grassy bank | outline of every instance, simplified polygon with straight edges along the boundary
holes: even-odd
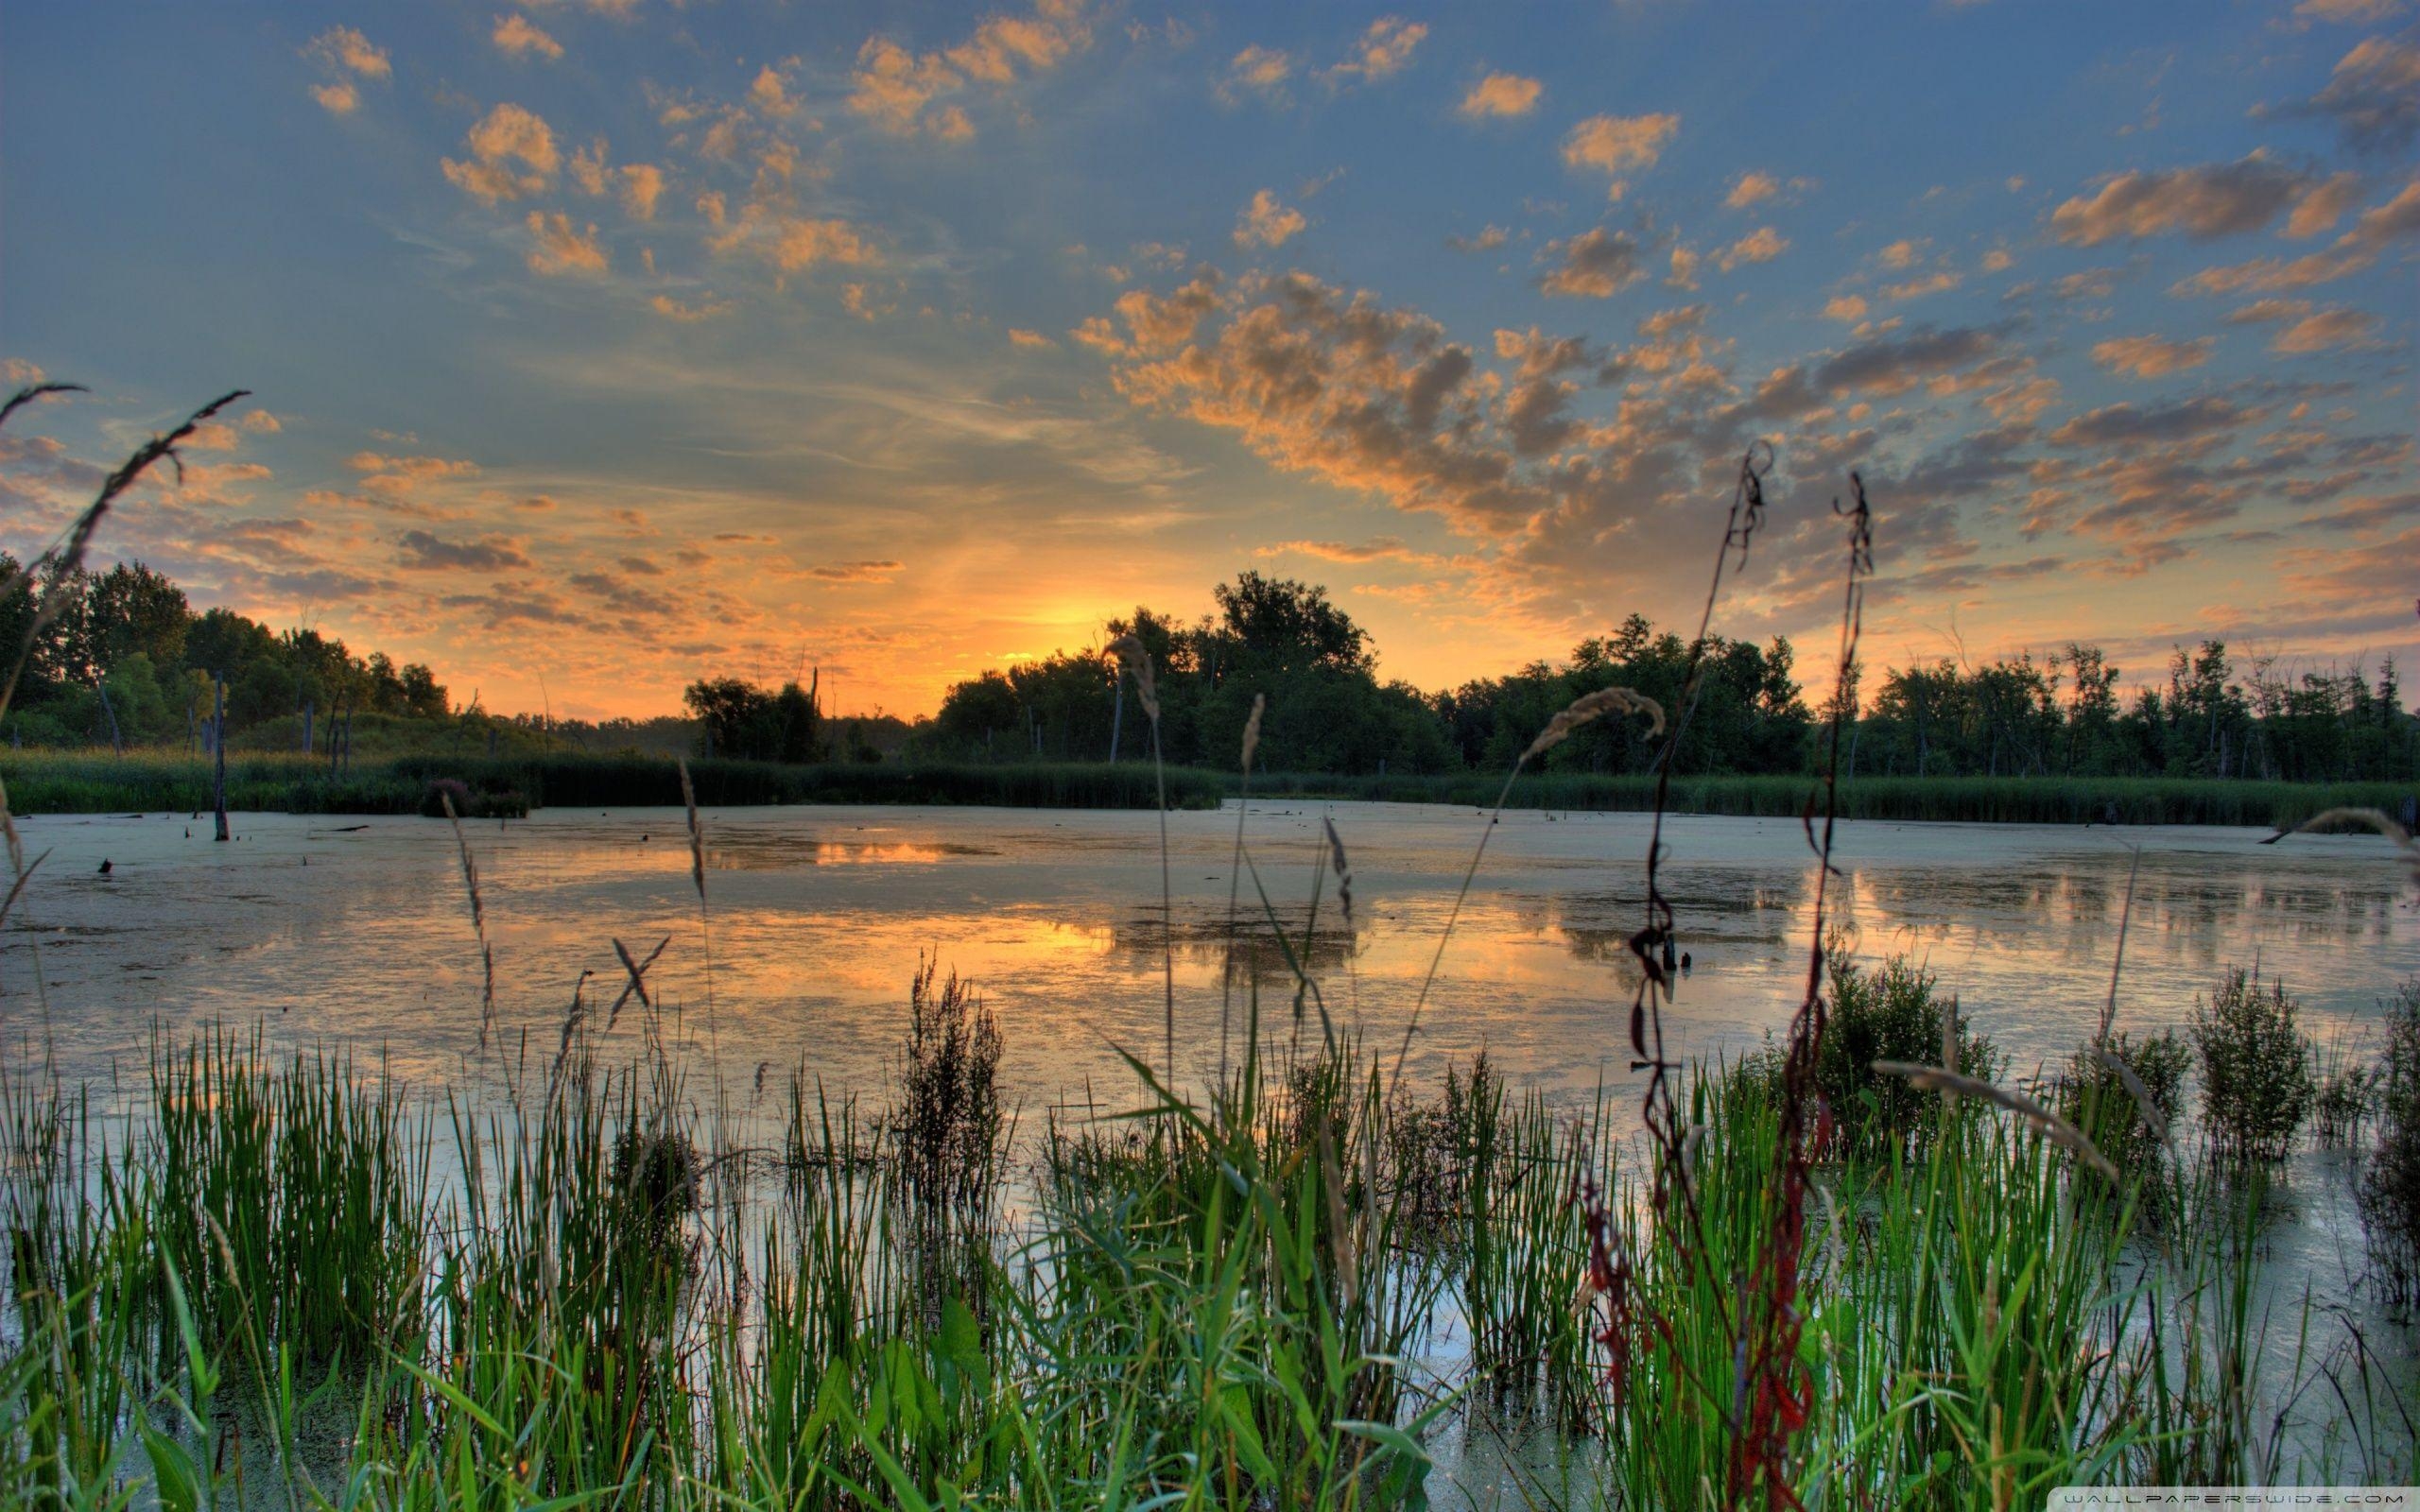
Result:
[[[230,756],[227,803],[233,810],[322,814],[413,814],[430,807],[430,783],[446,779],[508,807],[680,806],[683,799],[676,764],[666,758],[552,753],[489,758],[416,755],[356,764],[350,772],[332,776],[325,761],[284,754]],[[1048,808],[1151,808],[1159,793],[1150,765],[852,764],[797,765],[693,758],[688,764],[699,803],[711,806],[800,803],[956,804]],[[204,811],[213,807],[214,778],[210,764],[185,756],[141,753],[121,757],[83,752],[0,752],[0,781],[6,781],[10,810],[19,815]],[[1167,773],[1167,799],[1171,807],[1212,807],[1220,799],[1219,779],[1211,773]]]
[[[2413,793],[2390,783],[2308,784],[2222,780],[2096,779],[1867,778],[1840,784],[1842,817],[1913,821],[2165,824],[2289,827],[2333,806],[2368,806],[2397,814]],[[485,758],[425,754],[358,763],[349,774],[331,776],[324,761],[284,754],[233,756],[229,764],[229,806],[234,810],[326,814],[423,813],[433,781],[457,780],[476,795],[511,798],[529,807],[672,806],[682,801],[675,765],[662,757],[544,753]],[[1146,763],[1016,765],[838,764],[801,765],[707,759],[689,762],[699,801],[711,806],[800,803],[959,804],[1048,808],[1151,808],[1157,799],[1152,772]],[[207,763],[178,755],[0,752],[0,774],[15,814],[199,811],[212,806],[212,775]],[[1371,777],[1255,773],[1254,795],[1483,806],[1494,801],[1502,780],[1481,774]],[[1797,818],[1817,785],[1811,778],[1717,776],[1674,779],[1668,807],[1675,813]],[[1652,776],[1524,775],[1513,783],[1508,807],[1569,811],[1646,812],[1654,806]],[[1236,790],[1233,774],[1172,768],[1166,776],[1171,807],[1209,808]]]
[[[2334,806],[2374,806],[2396,813],[2414,794],[2410,786],[2387,783],[2316,784],[2221,780],[2098,778],[1862,778],[1839,783],[1839,815],[1845,818],[1953,822],[2178,824],[2289,827]],[[1255,774],[1254,793],[1485,807],[1495,802],[1503,779],[1483,774],[1392,777]],[[1815,777],[1726,776],[1674,777],[1667,808],[1673,813],[1798,818],[1822,786]],[[1655,780],[1651,774],[1607,776],[1553,773],[1522,775],[1512,785],[1508,808],[1647,813],[1654,808]]]

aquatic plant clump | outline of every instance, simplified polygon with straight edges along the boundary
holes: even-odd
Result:
[[[2285,1155],[2310,1114],[2318,1096],[2314,1045],[2297,1027],[2297,1005],[2281,981],[2263,984],[2240,970],[2232,970],[2209,996],[2197,1001],[2189,1026],[2202,1077],[2204,1113],[2214,1141],[2224,1153],[2242,1160],[2275,1160]]]

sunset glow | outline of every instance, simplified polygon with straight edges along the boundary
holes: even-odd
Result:
[[[2420,660],[2420,512],[2411,380],[2420,45],[2402,0],[2048,7],[2009,1],[1726,12],[1674,0],[1440,10],[1085,3],[955,7],[546,0],[546,4],[12,8],[0,63],[6,208],[0,342],[9,379],[87,383],[0,440],[0,548],[37,554],[130,445],[233,386],[256,394],[114,512],[95,560],[144,559],[212,604],[430,665],[459,701],[581,716],[666,714],[701,674],[775,680],[819,666],[835,713],[929,713],[949,683],[1011,660],[1098,644],[1101,621],[1141,604],[1192,617],[1242,568],[1320,582],[1374,638],[1383,674],[1436,689],[1560,655],[1632,612],[1692,622],[1741,451],[1772,443],[1774,508],[1718,627],[1797,639],[1810,684],[1827,664],[1841,564],[1829,504],[1862,469],[1878,518],[1867,653],[1879,662],[2100,642],[2132,681],[2205,634],[2292,664]]]

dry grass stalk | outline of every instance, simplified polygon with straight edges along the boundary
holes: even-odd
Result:
[[[2167,1117],[2135,1069],[2119,1057],[2109,1052],[2100,1044],[2097,1043],[2088,1049],[2098,1063],[2117,1076],[2137,1107],[2143,1127],[2175,1155],[2175,1147]]]
[[[60,541],[25,565],[0,587],[0,593],[30,591],[37,577],[47,574],[54,586],[70,581],[81,568],[90,540],[113,503],[151,467],[165,459],[182,481],[182,465],[178,446],[222,408],[249,395],[250,390],[236,389],[199,408],[168,434],[150,438],[104,479],[93,502],[73,521]],[[0,685],[0,712],[4,712],[42,634],[67,608],[67,596],[55,592],[44,592],[5,685]],[[39,386],[19,391],[0,411],[0,419],[46,391],[58,392],[77,386]]]
[[[693,885],[702,905],[706,898],[702,833],[692,781],[683,758],[676,758],[684,806],[692,866],[691,870]]]
[[[1110,643],[1106,650],[1134,680],[1139,700],[1147,714],[1156,725],[1160,717],[1160,708],[1156,694],[1155,675],[1150,656],[1139,637],[1130,632]]]
[[[441,790],[440,797],[444,813],[454,830],[476,938],[481,951],[483,972],[482,1014],[479,1044],[483,1051],[494,1019],[494,978],[492,948],[485,934],[483,902],[475,864],[450,795]]]
[[[1944,1068],[1890,1060],[1873,1061],[1876,1072],[1904,1076],[1917,1087],[1947,1094],[1972,1095],[2025,1119],[2053,1142],[2064,1146],[2116,1185],[2122,1181],[2116,1168],[2082,1131],[2035,1100],[1978,1078],[1966,1076]]]
[[[2410,871],[2412,886],[2420,889],[2420,842],[2399,823],[2378,809],[2364,807],[2339,807],[2325,810],[2290,830],[2282,831],[2265,840],[2262,844],[2275,844],[2290,835],[2348,826],[2365,827],[2376,831],[2399,849]]]
[[[1520,759],[1524,764],[1563,743],[1578,730],[1602,716],[1615,713],[1637,713],[1646,714],[1651,722],[1647,733],[1651,738],[1661,735],[1667,726],[1663,708],[1653,699],[1626,687],[1609,687],[1582,696],[1549,720],[1548,724],[1524,751]]]
[[[1228,1074],[1232,994],[1235,961],[1235,942],[1243,859],[1244,830],[1249,804],[1249,782],[1267,704],[1266,694],[1256,693],[1242,734],[1240,759],[1241,776],[1235,846],[1231,860],[1229,914],[1227,919],[1225,958],[1222,964],[1219,1082],[1223,1088]]]
[[[1175,1084],[1174,1041],[1172,886],[1169,872],[1165,782],[1160,735],[1161,712],[1150,656],[1139,637],[1131,632],[1113,641],[1105,649],[1134,680],[1138,698],[1150,723],[1155,781],[1158,801],[1163,892],[1165,1065],[1171,1088]]]

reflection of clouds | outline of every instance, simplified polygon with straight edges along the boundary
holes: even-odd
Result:
[[[735,1086],[766,1060],[842,1091],[869,1089],[898,1054],[909,977],[922,952],[974,984],[1008,1030],[1008,1084],[1029,1106],[1089,1083],[1112,1102],[1132,1089],[1116,1046],[1157,1057],[1164,1013],[1157,826],[1152,815],[795,809],[707,814],[713,1014]],[[239,821],[240,847],[185,841],[176,819],[30,819],[27,844],[60,850],[31,888],[0,940],[0,991],[27,988],[36,937],[70,1074],[139,1058],[157,1014],[176,1032],[217,1016],[237,1027],[266,1019],[270,1036],[381,1055],[420,1085],[459,1085],[475,1071],[478,985],[451,836],[441,824],[397,818],[340,835],[283,816]],[[2420,913],[2398,905],[2395,871],[2373,839],[2307,836],[2290,854],[2233,833],[1850,825],[1830,918],[1853,923],[1862,958],[1904,952],[1927,964],[2023,1072],[2066,1056],[2089,1031],[2106,992],[2133,842],[2146,845],[2129,933],[2118,1024],[2135,1032],[2181,1023],[2221,969],[2256,961],[2307,1002],[2312,1034],[2355,1033],[2394,981],[2420,971]],[[1448,946],[1409,1066],[1426,1079],[1483,1045],[1512,1074],[1559,1095],[1627,1088],[1626,1007],[1636,982],[1626,941],[1640,921],[1642,816],[1607,816],[1583,824],[1502,824]],[[680,812],[590,812],[469,830],[483,882],[507,1025],[549,1045],[581,968],[619,980],[611,944],[671,942],[650,977],[683,1042],[708,1041],[708,973]],[[1674,819],[1664,882],[1694,966],[1666,1021],[1684,1055],[1752,1047],[1796,1005],[1806,983],[1814,878],[1795,822]],[[1355,929],[1324,900],[1307,960],[1339,1023],[1394,1044],[1437,944],[1475,832],[1468,815],[1339,803],[1357,864]],[[1179,1057],[1184,1069],[1216,1065],[1233,816],[1171,815]],[[1254,816],[1256,855],[1288,940],[1300,952],[1314,853],[1309,817]],[[1233,1013],[1239,1019],[1256,980],[1266,1024],[1290,1020],[1291,972],[1248,887],[1236,918]],[[627,1012],[609,1049],[629,1042],[636,1021]]]

